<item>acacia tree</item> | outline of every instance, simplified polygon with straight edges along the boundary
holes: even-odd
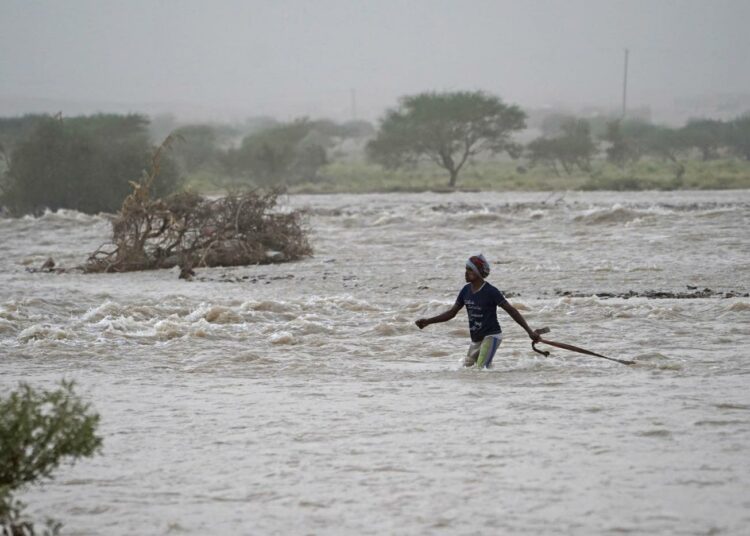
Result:
[[[525,113],[514,105],[506,105],[499,98],[480,91],[472,92],[449,92],[439,93],[429,92],[401,98],[399,108],[387,110],[376,137],[367,144],[368,157],[390,169],[414,164],[426,157],[450,174],[449,186],[454,187],[459,173],[469,159],[480,152],[495,154],[506,151],[514,158],[519,156],[522,147],[511,140],[511,134],[525,128]]]

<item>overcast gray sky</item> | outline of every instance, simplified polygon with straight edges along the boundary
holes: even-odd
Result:
[[[534,108],[553,104],[618,106],[621,98],[623,50],[630,48],[629,102],[634,106],[670,104],[676,98],[715,93],[750,93],[750,0],[653,0],[647,1],[583,0],[513,1],[379,0],[249,1],[231,0],[65,0],[0,0],[0,100],[39,99],[82,102],[105,108],[111,103],[191,110],[227,110],[246,115],[271,114],[284,118],[303,114],[347,119],[352,110],[351,91],[355,89],[357,114],[371,120],[405,94],[428,90],[482,89],[499,95],[506,101]]]

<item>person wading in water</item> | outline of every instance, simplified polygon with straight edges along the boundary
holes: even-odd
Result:
[[[471,339],[471,343],[463,365],[469,367],[475,364],[480,368],[490,368],[494,356],[502,341],[502,331],[497,318],[497,306],[503,308],[527,333],[533,342],[537,342],[540,337],[538,333],[530,328],[522,314],[506,300],[501,291],[484,280],[490,274],[490,265],[482,254],[470,257],[466,263],[465,278],[467,283],[461,290],[454,305],[448,311],[430,318],[420,318],[414,323],[421,329],[431,324],[445,322],[454,318],[460,309],[465,305],[467,309]]]

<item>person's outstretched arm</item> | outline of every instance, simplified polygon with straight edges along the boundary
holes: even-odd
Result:
[[[427,319],[423,318],[416,320],[415,324],[421,329],[430,324],[445,322],[454,318],[463,305],[456,303],[449,310],[441,314]]]
[[[509,315],[517,323],[525,330],[529,336],[533,341],[537,341],[540,337],[538,333],[530,328],[522,314],[514,307],[510,303],[506,301],[505,303],[499,304]]]

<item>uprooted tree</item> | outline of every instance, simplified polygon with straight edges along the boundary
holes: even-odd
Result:
[[[208,199],[192,192],[183,192],[161,199],[151,197],[152,187],[158,175],[162,153],[176,140],[170,135],[154,154],[150,172],[144,174],[139,182],[133,182],[133,191],[124,201],[120,210],[112,222],[113,234],[111,241],[99,247],[89,258],[84,267],[85,272],[121,272],[165,268],[179,266],[188,270],[195,267],[228,266],[281,262],[299,259],[312,253],[300,211],[276,211],[279,189],[263,193],[255,191],[233,193],[218,199]]]

